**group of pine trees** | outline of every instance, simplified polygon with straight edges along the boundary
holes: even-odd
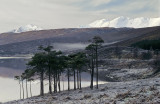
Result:
[[[49,88],[49,92],[51,95],[53,91],[54,93],[62,91],[61,90],[61,75],[65,73],[67,77],[68,83],[68,90],[70,90],[70,77],[73,76],[74,80],[74,90],[79,89],[81,89],[81,73],[84,71],[89,71],[87,70],[89,67],[90,71],[89,69],[91,76],[91,81],[90,88],[93,89],[93,78],[95,74],[96,76],[96,87],[98,90],[98,50],[99,48],[102,44],[104,42],[102,38],[98,36],[96,36],[90,41],[91,43],[86,47],[85,51],[81,52],[73,53],[74,54],[65,55],[60,51],[55,51],[52,46],[42,47],[44,46],[39,46],[39,48],[40,52],[36,53],[27,64],[27,68],[22,75],[18,76],[15,76],[15,80],[16,78],[19,82],[20,88],[20,100],[22,96],[24,100],[24,81],[26,84],[26,96],[28,99],[28,81],[30,84],[30,95],[32,98],[32,94],[31,83],[38,75],[38,77],[40,81],[40,95],[43,96],[44,94],[44,80],[46,79],[48,80]],[[52,89],[52,84],[54,85],[53,90]]]
[[[135,46],[146,50],[150,50],[150,46],[151,48],[152,46],[153,50],[160,50],[160,44],[159,46],[160,42],[160,37],[159,39],[147,40],[143,40],[139,42],[137,42],[131,45],[131,46],[135,47]]]

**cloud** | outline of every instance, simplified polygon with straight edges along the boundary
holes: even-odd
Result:
[[[3,0],[1,1],[0,2],[0,16],[1,14],[0,20],[2,29],[7,30],[6,27],[12,29],[10,28],[15,28],[17,25],[17,27],[21,25],[32,24],[40,25],[40,26],[49,28],[56,28],[61,27],[62,23],[63,23],[65,28],[66,24],[64,23],[67,23],[67,25],[72,26],[70,25],[73,21],[71,21],[72,18],[74,21],[73,17],[77,17],[77,15],[81,15],[77,7],[70,6],[68,1],[68,4],[62,3],[57,0],[54,1],[54,2],[50,0],[14,0]],[[70,21],[70,24],[66,22],[69,21]],[[3,25],[5,24],[7,26],[2,26],[3,23]]]
[[[136,16],[140,16],[155,17],[160,15],[159,0],[0,0],[0,28],[1,28],[0,32],[3,32],[11,30],[20,26],[30,24],[34,24],[45,29],[58,28],[73,27],[77,27],[81,25],[87,24],[97,19],[107,18],[111,19],[116,17],[119,16],[127,16],[131,17]]]
[[[107,4],[111,2],[113,0],[91,0],[90,5],[94,6],[98,6],[103,4]]]

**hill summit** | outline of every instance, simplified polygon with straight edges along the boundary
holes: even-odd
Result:
[[[35,25],[31,24],[24,26],[18,28],[11,31],[9,32],[14,33],[20,33],[30,31],[36,31],[41,30],[43,29]]]
[[[140,28],[149,27],[160,26],[160,17],[158,18],[148,18],[144,17],[134,18],[125,17],[121,16],[121,17],[116,18],[112,20],[105,19],[97,20],[93,22],[86,26],[87,27],[107,27],[122,28],[126,27],[129,28]]]

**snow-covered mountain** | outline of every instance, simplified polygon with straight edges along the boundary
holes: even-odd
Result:
[[[121,17],[116,18],[112,20],[103,19],[95,21],[86,26],[83,27],[89,27],[87,28],[94,27],[111,27],[120,28],[124,27],[133,28],[138,28],[149,27],[160,26],[160,17],[158,18],[147,18],[143,17],[137,18],[130,18],[121,16]]]
[[[19,28],[15,29],[9,32],[16,33],[20,33],[30,31],[36,31],[41,30],[43,29],[38,27],[38,26],[32,24],[28,24],[30,25],[23,26]]]

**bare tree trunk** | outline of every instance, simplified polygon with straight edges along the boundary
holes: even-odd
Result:
[[[28,89],[27,82],[28,80],[26,78],[26,96],[28,99]]]
[[[19,79],[20,91],[20,100],[21,98],[21,83]]]
[[[79,74],[80,86],[80,91],[81,89],[81,71],[79,69]]]
[[[63,92],[64,90],[64,77],[62,75],[63,85]]]
[[[77,71],[77,87],[79,90],[79,77],[78,68]]]
[[[40,79],[40,95],[43,96],[44,94],[44,86],[43,81],[44,77],[43,79],[44,75],[44,74],[45,73],[41,72]]]
[[[57,92],[57,70],[56,72],[56,76],[55,79],[56,77],[55,82],[56,80],[55,85],[55,92]]]
[[[98,50],[96,45],[96,75],[97,73],[96,80],[96,87],[98,90],[98,53],[97,52]]]
[[[61,91],[60,84],[60,72],[58,75],[58,81],[59,93]]]
[[[49,93],[52,94],[52,90],[51,81],[51,70],[49,65]]]
[[[76,90],[76,84],[75,73],[75,68],[74,70],[74,90]]]
[[[91,80],[90,83],[90,87],[91,89],[92,81],[92,65],[91,67],[92,60],[89,60],[89,65],[88,65],[90,69],[90,76]],[[90,63],[90,61],[91,61],[91,62]]]
[[[90,79],[91,77],[90,85],[90,89],[92,86],[92,69],[90,69]]]
[[[56,76],[54,72],[54,93],[56,93]]]
[[[30,82],[30,95],[32,98],[32,94],[31,85],[31,80]]]
[[[70,72],[68,68],[68,92],[70,89]]]
[[[91,80],[91,89],[93,89],[93,83],[94,71],[94,64],[93,53],[92,56],[92,67]]]
[[[22,86],[23,96],[23,100],[24,98],[24,91],[23,80],[22,81]]]

